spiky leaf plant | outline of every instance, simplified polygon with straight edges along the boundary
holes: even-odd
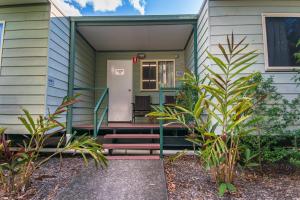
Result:
[[[170,107],[156,107],[154,112],[148,114],[164,120],[167,119],[181,124],[193,133],[196,137],[187,139],[200,146],[198,154],[211,174],[213,179],[221,186],[222,191],[233,191],[232,187],[237,161],[239,157],[239,143],[240,139],[254,130],[252,125],[256,120],[251,120],[253,103],[253,89],[257,84],[248,84],[250,79],[256,74],[247,70],[254,64],[257,56],[256,51],[247,51],[249,44],[244,44],[246,37],[239,42],[235,42],[233,33],[231,36],[227,36],[227,45],[218,45],[222,57],[216,56],[208,52],[208,56],[212,63],[210,66],[205,66],[207,74],[200,85],[193,85],[198,88],[199,98],[193,109],[189,109],[178,106]],[[192,116],[194,120],[194,124],[186,123],[185,118],[186,114]],[[223,188],[226,186],[230,186],[230,188]]]
[[[102,145],[96,142],[96,139],[85,135],[75,138],[74,136],[64,145],[64,137],[61,137],[57,145],[56,151],[50,154],[46,157],[41,158],[40,153],[45,146],[49,138],[58,134],[65,129],[65,123],[59,122],[59,115],[64,113],[69,105],[71,105],[77,102],[76,97],[68,98],[66,97],[58,108],[54,112],[44,116],[40,116],[35,120],[29,112],[25,109],[23,109],[24,115],[19,117],[20,120],[28,132],[28,135],[24,135],[27,139],[21,144],[19,144],[19,148],[15,151],[11,151],[11,142],[7,140],[4,136],[5,129],[0,129],[0,182],[4,190],[11,193],[20,192],[25,191],[31,177],[35,171],[53,157],[58,155],[62,157],[62,153],[69,151],[73,151],[80,154],[87,165],[87,161],[86,155],[89,155],[95,162],[96,166],[101,166],[103,167],[107,165],[107,160],[103,153]]]

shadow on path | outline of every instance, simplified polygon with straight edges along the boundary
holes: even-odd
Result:
[[[78,176],[74,178],[68,186],[58,194],[56,199],[61,200],[167,200],[167,193],[163,162],[160,160],[113,160],[109,162],[109,167],[106,169],[96,169],[92,164],[86,169]]]

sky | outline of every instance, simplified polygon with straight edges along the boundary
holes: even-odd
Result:
[[[156,15],[179,14],[196,14],[198,13],[203,0],[52,0],[66,15],[71,16],[84,16],[123,15]]]

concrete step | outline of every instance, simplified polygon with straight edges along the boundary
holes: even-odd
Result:
[[[160,137],[160,135],[158,134],[108,134],[103,137],[106,139],[159,139]]]
[[[105,149],[144,149],[149,150],[156,149],[160,149],[160,144],[147,143],[145,144],[104,144],[103,147]]]
[[[154,156],[156,155],[150,156],[144,155],[146,156],[107,156],[107,159],[110,160],[158,160],[161,158],[158,156]]]

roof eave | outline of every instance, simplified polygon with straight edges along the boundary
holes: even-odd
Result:
[[[198,16],[199,15],[193,14],[188,14],[184,15],[156,15],[134,16],[80,16],[70,17],[71,21],[73,21],[82,24],[100,24],[98,25],[105,24],[113,24],[111,25],[117,24],[121,25],[132,24],[151,24],[155,23],[156,24],[163,24],[167,23],[176,24],[189,23],[193,23],[197,22]]]

